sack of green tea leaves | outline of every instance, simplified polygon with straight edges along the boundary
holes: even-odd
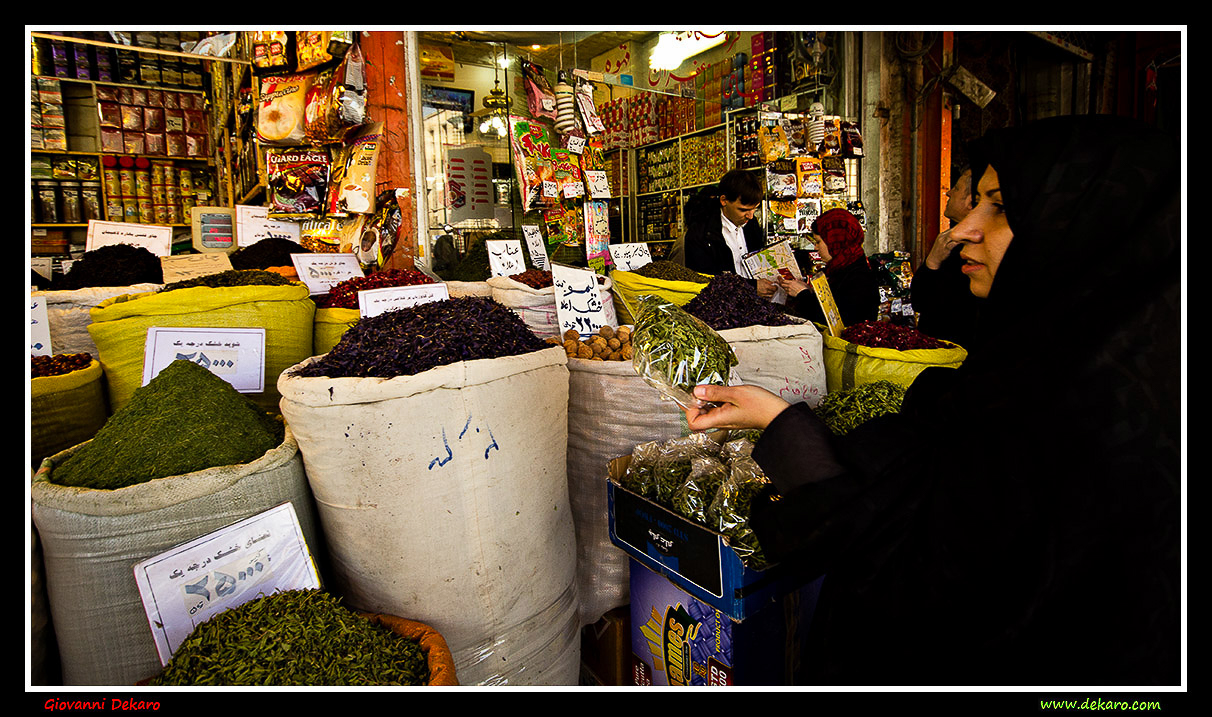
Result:
[[[264,391],[248,395],[266,411],[275,411],[280,397],[276,385],[277,376],[285,369],[312,355],[315,305],[306,286],[298,282],[283,285],[195,286],[168,291],[118,296],[108,300],[92,310],[89,331],[97,347],[96,356],[104,368],[109,389],[110,411],[117,412],[142,383],[147,332],[151,327],[214,328],[263,328],[265,332],[264,361]]]
[[[306,541],[314,547],[318,532],[312,499],[295,439],[287,429],[282,443],[251,462],[215,467],[108,490],[64,485],[54,482],[55,469],[90,444],[86,443],[47,458],[33,478],[31,492],[33,521],[41,538],[49,603],[66,685],[131,685],[160,669],[161,665],[133,571],[134,565],[169,549],[289,501],[293,505]]]

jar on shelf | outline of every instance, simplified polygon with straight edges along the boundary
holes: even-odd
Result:
[[[102,202],[101,181],[87,181],[81,183],[80,198],[82,217],[82,221],[86,223],[92,220],[101,220],[105,218],[102,212]]]
[[[61,220],[65,223],[72,224],[82,223],[82,215],[80,191],[80,183],[76,181],[61,181],[59,187],[62,210]]]
[[[39,180],[35,184],[36,205],[38,209],[37,216],[40,223],[60,223],[59,202],[59,187],[57,182],[52,180]]]

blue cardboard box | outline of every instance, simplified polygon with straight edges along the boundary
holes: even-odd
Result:
[[[795,667],[802,658],[800,648],[814,608],[819,581],[786,595],[775,604],[769,605],[744,620],[736,620],[682,590],[667,578],[650,570],[634,559],[630,562],[632,680],[636,686],[776,686],[792,684]]]
[[[724,535],[692,521],[621,486],[619,482],[631,460],[631,455],[614,459],[609,465],[608,490],[609,533],[611,541],[648,569],[667,577],[680,588],[707,604],[738,620],[746,618],[798,587],[777,565],[764,570],[755,570],[745,566]]]

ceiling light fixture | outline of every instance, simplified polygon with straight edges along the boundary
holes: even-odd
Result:
[[[657,70],[676,70],[688,59],[724,42],[726,38],[726,31],[682,31],[661,34],[650,55],[650,68]]]

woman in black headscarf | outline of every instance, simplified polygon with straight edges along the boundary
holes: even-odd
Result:
[[[987,296],[969,357],[959,369],[927,369],[909,389],[900,415],[876,418],[842,437],[833,436],[805,404],[789,405],[756,387],[698,387],[698,397],[723,404],[709,411],[687,411],[691,429],[731,426],[765,428],[752,454],[774,484],[763,499],[755,500],[750,520],[768,556],[803,579],[826,575],[801,680],[818,684],[951,685],[1178,685],[1180,681],[1180,612],[1181,450],[1179,153],[1172,141],[1123,119],[1097,116],[1056,118],[988,134],[971,147],[977,206],[955,230],[962,238],[972,291]],[[932,438],[939,425],[954,427],[945,446]]]

